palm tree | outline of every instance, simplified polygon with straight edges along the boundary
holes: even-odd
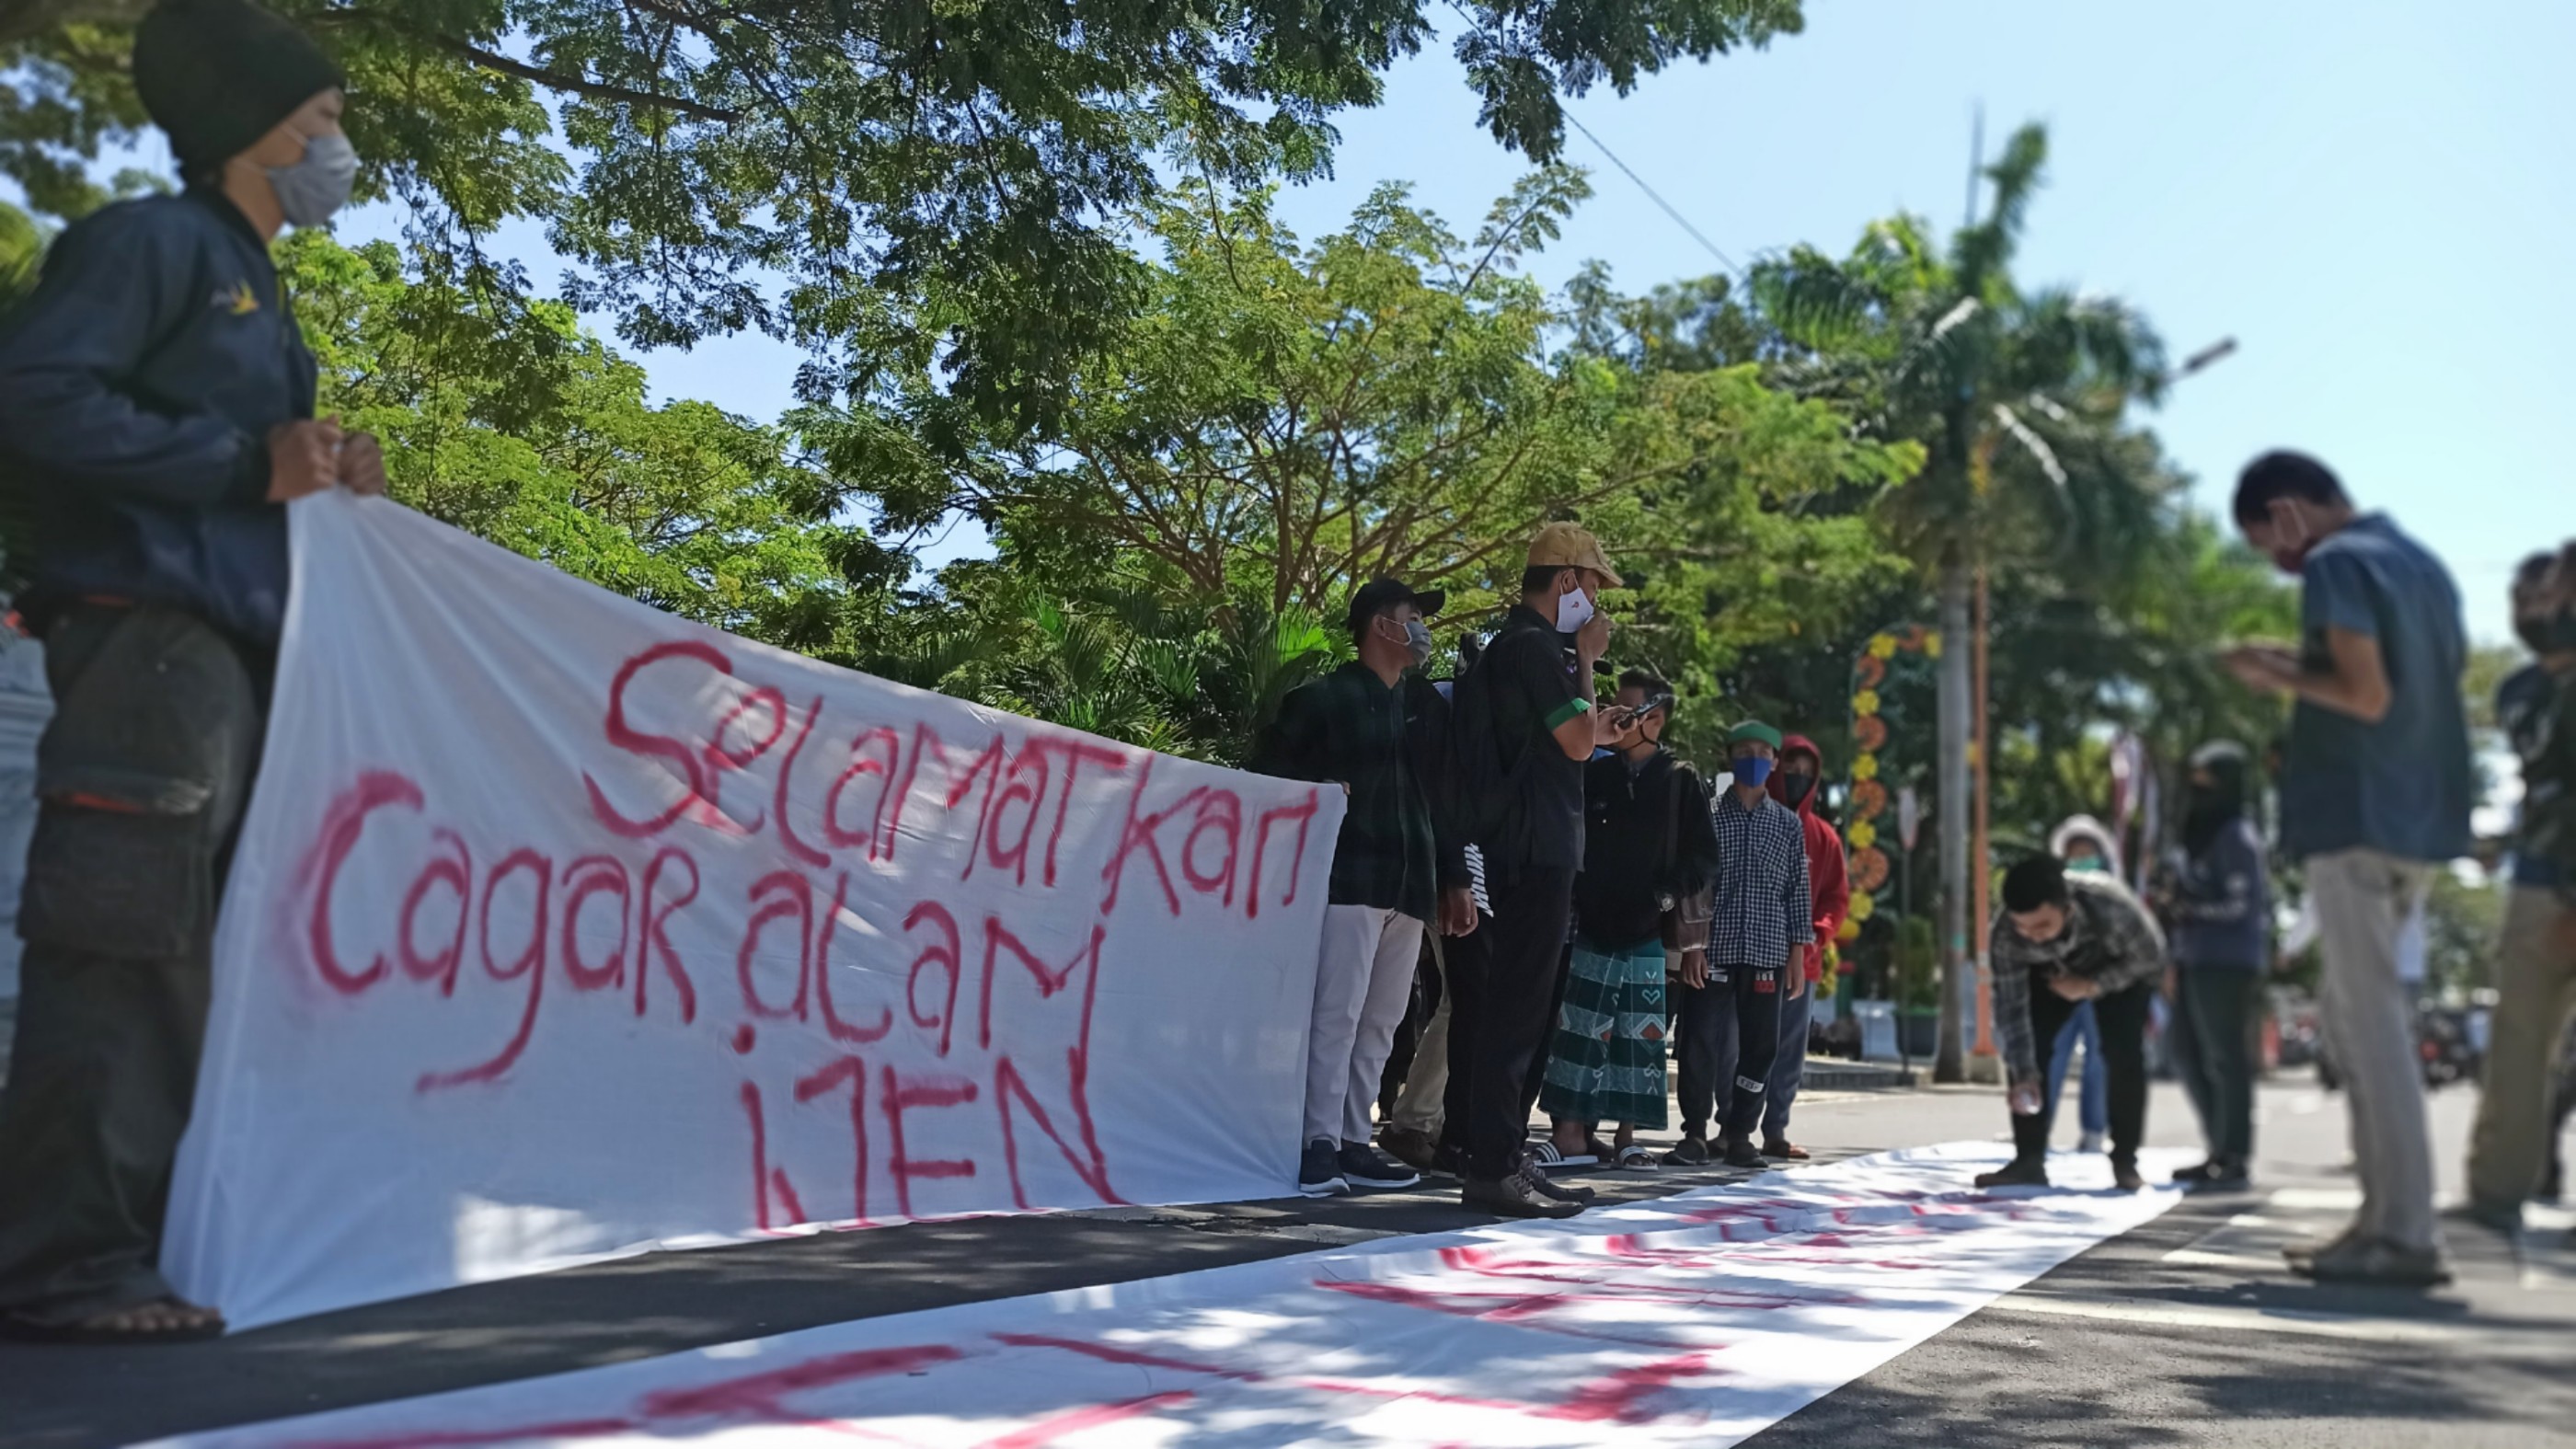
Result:
[[[2140,318],[2116,301],[2058,290],[2022,291],[2009,273],[2046,157],[2045,128],[2032,123],[2019,130],[1984,175],[1992,190],[1989,210],[1937,249],[1924,222],[1903,216],[1873,225],[1853,254],[1838,260],[1804,248],[1755,269],[1753,294],[1784,346],[1777,370],[1790,386],[1843,403],[1876,435],[1922,442],[1927,458],[1921,473],[1883,498],[1880,518],[1937,589],[1941,633],[1939,814],[1944,988],[1936,1079],[1953,1082],[1965,1076],[1961,975],[1970,954],[1971,877],[1968,804],[1975,790],[1969,752],[1973,691],[1971,600],[1982,572],[1993,564],[2055,564],[2077,578],[2115,577],[2135,567],[2166,484],[2121,425],[2128,403],[2158,398],[2166,375],[2162,346]]]

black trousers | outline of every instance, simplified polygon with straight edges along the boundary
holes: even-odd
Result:
[[[2133,1163],[2143,1138],[2147,1088],[2144,1044],[2155,984],[2148,982],[2093,999],[2106,1065],[2112,1157],[2116,1162]],[[2057,994],[2038,973],[2032,973],[2029,983],[2031,1018],[2036,1042],[2052,1043],[2077,1004]],[[2012,1117],[2016,1153],[2022,1160],[2044,1160],[2057,1106],[2051,1099],[2037,1115]]]
[[[1703,1136],[1713,1120],[1728,1137],[1748,1137],[1757,1129],[1765,1104],[1766,1084],[1778,1057],[1782,1011],[1783,972],[1780,967],[1758,968],[1738,964],[1710,967],[1710,984],[1702,988],[1679,987],[1682,998],[1677,1093],[1685,1133]]]
[[[268,661],[175,610],[83,607],[62,616],[47,630],[47,667],[58,710],[38,750],[40,810],[21,904],[22,990],[9,1083],[0,1098],[0,1313],[37,1323],[63,1324],[168,1296],[157,1262],[175,1152],[190,1115],[208,1008],[215,910],[261,741]]]
[[[2259,1051],[2256,1039],[2265,989],[2262,971],[2206,968],[2181,970],[2177,974],[2174,1045],[2177,1070],[2201,1120],[2213,1160],[2247,1162],[2253,1151],[2253,1108]]]
[[[1522,1114],[1525,1119],[1534,1111],[1541,1094],[1555,1039],[1553,1028],[1562,1007],[1570,976],[1571,944],[1570,940],[1560,952],[1550,993],[1546,1017],[1550,1029],[1544,1031],[1537,1049],[1533,1054],[1522,1085]]]
[[[1552,992],[1570,912],[1573,870],[1527,866],[1506,877],[1495,872],[1489,860],[1487,886],[1493,912],[1471,936],[1445,941],[1452,998],[1443,1140],[1464,1154],[1469,1172],[1480,1179],[1500,1178],[1511,1170],[1527,1139],[1528,1113],[1521,1094],[1552,1021]]]

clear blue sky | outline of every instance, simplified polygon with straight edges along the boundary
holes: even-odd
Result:
[[[1949,227],[1963,211],[1971,113],[1982,102],[1990,148],[2025,118],[2050,125],[2051,179],[2033,212],[2021,276],[2121,295],[2147,311],[2178,355],[2233,334],[2243,350],[2182,387],[2151,423],[2215,505],[2241,461],[2269,445],[2302,446],[2330,460],[2365,505],[2386,507],[2452,563],[2481,638],[2506,637],[2502,589],[2515,558],[2576,528],[2559,408],[2576,388],[2576,292],[2563,273],[2576,210],[2576,94],[2565,74],[2576,45],[2576,5],[2537,0],[2464,8],[2414,0],[2279,0],[2113,5],[2091,0],[1809,0],[1809,30],[1762,51],[1668,71],[1623,100],[1604,90],[1574,104],[1584,121],[1735,260],[1804,240],[1842,250],[1872,217],[1909,208]],[[1395,72],[1382,108],[1345,117],[1336,179],[1288,198],[1289,216],[1309,236],[1331,229],[1376,181],[1403,178],[1455,225],[1468,229],[1522,168],[1480,131],[1447,44],[1461,20],[1435,4],[1448,25],[1429,55]],[[1597,256],[1627,289],[1718,269],[1715,261],[1577,136],[1567,154],[1595,171],[1596,198],[1537,269],[1551,283]],[[784,404],[795,358],[759,338],[651,358],[655,389],[769,417]],[[512,231],[541,280],[554,272],[532,228]]]

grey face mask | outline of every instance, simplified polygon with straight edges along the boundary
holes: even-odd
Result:
[[[303,157],[291,166],[265,168],[285,219],[299,228],[317,227],[327,222],[351,198],[360,160],[345,134],[327,134],[307,139]]]
[[[1413,663],[1417,668],[1426,664],[1434,649],[1433,637],[1426,624],[1417,620],[1408,622],[1405,626],[1408,646]]]

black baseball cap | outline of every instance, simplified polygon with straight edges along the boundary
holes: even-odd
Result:
[[[1416,590],[1396,579],[1380,578],[1367,583],[1352,594],[1345,624],[1356,634],[1366,621],[1405,603],[1414,604],[1425,618],[1436,616],[1445,605],[1445,590]]]

